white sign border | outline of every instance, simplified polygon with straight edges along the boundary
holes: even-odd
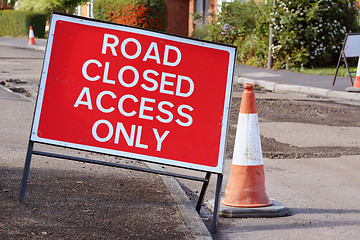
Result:
[[[85,19],[85,18],[58,13],[53,13],[51,20],[41,76],[34,116],[30,140],[36,142],[88,151],[107,154],[116,156],[133,158],[143,161],[147,161],[162,164],[181,167],[196,170],[218,173],[222,173],[225,154],[227,129],[228,129],[228,121],[230,112],[231,96],[232,90],[234,69],[236,56],[236,48],[224,45],[203,41],[152,31],[121,25],[95,20]],[[116,150],[85,145],[77,144],[42,138],[37,136],[38,129],[44,94],[51,54],[56,22],[60,20],[85,25],[140,34],[190,44],[229,52],[228,75],[224,105],[220,142],[218,161],[218,165],[214,167],[207,166],[174,160],[127,152]]]

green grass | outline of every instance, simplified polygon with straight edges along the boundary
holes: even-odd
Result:
[[[336,70],[335,66],[334,68],[323,68],[305,69],[300,69],[296,70],[297,72],[313,74],[322,75],[335,75]],[[338,71],[337,76],[343,76],[348,77],[348,72],[345,66],[341,66]],[[355,72],[350,74],[352,74],[352,76],[354,76],[356,75],[356,67],[350,67],[350,72]]]

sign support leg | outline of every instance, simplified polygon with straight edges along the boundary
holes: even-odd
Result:
[[[344,57],[344,61],[347,68],[347,69],[351,83],[351,86],[353,86],[353,82],[351,74],[347,60],[345,54]]]
[[[207,181],[204,182],[200,193],[199,196],[199,198],[196,206],[196,210],[199,214],[201,207],[201,205],[203,201],[204,196],[208,186],[210,179],[211,173],[209,172],[207,172],[205,178]]]
[[[333,81],[332,85],[334,86],[336,79],[338,71],[340,64],[342,56],[343,58],[342,52],[339,57],[337,65],[336,70]]]
[[[25,165],[23,171],[23,175],[21,184],[20,197],[19,199],[22,204],[24,201],[26,190],[27,182],[30,169],[30,166],[33,149],[34,143],[33,141],[29,140],[28,148],[26,158]]]
[[[211,231],[212,233],[216,233],[217,231],[217,223],[218,213],[219,203],[221,188],[223,177],[223,175],[222,174],[218,174],[217,181],[216,191],[214,205],[213,218]]]

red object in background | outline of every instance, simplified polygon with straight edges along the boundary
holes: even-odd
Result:
[[[28,44],[31,45],[35,45],[36,44],[35,41],[34,34],[32,26],[30,26],[29,31],[29,40]]]

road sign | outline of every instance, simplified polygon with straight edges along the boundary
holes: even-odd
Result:
[[[54,13],[52,18],[43,67],[31,136],[31,141],[126,157],[217,173],[222,173],[222,169],[225,145],[236,51],[235,47],[208,42],[93,20]]]
[[[349,68],[349,65],[347,59],[348,58],[360,57],[360,33],[347,33],[344,39],[342,48],[339,57],[334,77],[333,82],[333,86],[335,83],[337,75],[340,65],[341,59],[344,59],[345,64],[347,69],[351,84],[351,86],[353,86],[352,73],[357,73],[355,72],[351,72]]]

